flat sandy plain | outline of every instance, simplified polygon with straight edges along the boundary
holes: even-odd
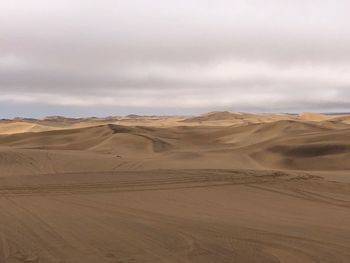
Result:
[[[28,119],[0,120],[0,262],[116,262],[120,263],[153,262],[291,262],[350,262],[350,117],[346,115],[324,115],[308,113],[297,115],[277,114],[263,115],[223,112],[214,112],[192,117],[142,117],[138,116],[76,119],[52,117],[41,120]]]

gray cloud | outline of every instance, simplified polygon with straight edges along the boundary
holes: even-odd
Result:
[[[161,112],[188,113],[222,108],[245,111],[340,111],[349,110],[350,94],[350,18],[348,14],[350,2],[345,0],[333,1],[327,0],[313,1],[309,0],[263,1],[254,0],[218,1],[157,1],[67,0],[57,1],[25,0],[0,1],[0,103],[28,109],[23,113],[36,116],[39,106],[43,115],[51,113],[51,109],[66,111],[67,107],[77,110],[82,114],[91,114],[90,106],[107,115],[128,112]],[[9,106],[5,115],[23,114]]]

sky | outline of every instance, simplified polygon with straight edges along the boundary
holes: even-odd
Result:
[[[223,110],[253,112],[350,112],[350,0],[342,0],[186,0],[0,0],[0,118],[25,117],[41,117],[49,115],[82,116],[102,116],[136,114],[147,115],[196,114],[214,110]]]

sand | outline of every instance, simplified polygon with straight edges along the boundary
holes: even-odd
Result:
[[[214,112],[200,116],[150,117],[134,116],[103,119],[82,119],[48,118],[44,120],[17,120],[0,122],[0,249],[0,262],[215,262],[350,262],[350,142],[350,127],[346,122],[346,116],[311,114],[289,115],[285,114],[263,115],[223,112]]]

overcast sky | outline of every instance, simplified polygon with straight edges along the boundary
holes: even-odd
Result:
[[[298,112],[303,111],[336,112],[350,111],[350,0],[212,0],[124,0],[0,0],[0,118],[17,116],[38,117],[49,115],[83,116],[94,115],[99,116],[135,113],[140,114],[191,114],[214,110],[269,112]]]

